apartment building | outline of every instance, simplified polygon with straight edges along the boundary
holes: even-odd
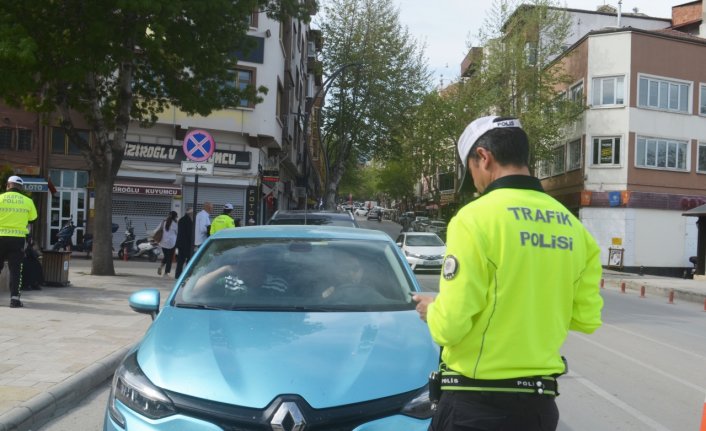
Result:
[[[160,217],[172,210],[182,213],[187,208],[193,206],[195,194],[197,211],[206,200],[214,204],[214,214],[220,214],[224,203],[234,204],[233,216],[243,224],[265,222],[274,210],[298,207],[304,194],[302,182],[305,141],[303,130],[307,96],[313,93],[314,73],[310,73],[310,50],[316,50],[316,45],[309,45],[309,37],[313,34],[306,23],[291,19],[283,23],[270,19],[262,12],[253,14],[249,34],[257,46],[246,55],[238,56],[238,65],[233,71],[234,85],[243,87],[247,85],[264,86],[269,90],[258,105],[244,99],[239,106],[210,114],[206,117],[188,115],[175,109],[164,113],[153,127],[145,129],[136,124],[129,129],[125,158],[115,182],[113,197],[113,221],[122,225],[124,216],[138,220],[136,227],[157,226]],[[214,164],[213,174],[196,176],[181,173],[181,161],[186,160],[182,147],[184,137],[193,130],[203,130],[209,133],[215,142],[215,153],[209,161]]]
[[[587,107],[581,119],[566,130],[566,141],[557,143],[551,160],[540,163],[536,170],[546,191],[558,199],[577,215],[598,240],[604,265],[665,275],[681,275],[684,269],[690,267],[689,257],[697,254],[698,231],[695,217],[684,217],[683,213],[706,202],[706,71],[697,59],[706,57],[703,1],[696,1],[673,6],[671,19],[648,17],[639,13],[623,14],[619,11],[587,11],[567,8],[573,34],[565,42],[566,50],[549,66],[563,68],[574,80],[562,90],[568,98],[581,102]],[[483,48],[472,48],[461,65],[467,77],[472,75],[482,63]]]

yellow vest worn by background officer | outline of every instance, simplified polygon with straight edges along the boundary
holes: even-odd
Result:
[[[447,249],[438,296],[427,310],[427,321],[433,339],[443,347],[443,361],[448,368],[470,378],[493,380],[530,376],[547,376],[562,373],[565,367],[560,354],[560,349],[570,329],[590,334],[601,325],[602,298],[599,293],[601,273],[600,250],[592,237],[578,220],[564,206],[542,191],[539,181],[534,177],[514,176],[497,180],[485,190],[484,195],[462,208],[449,224]]]
[[[25,237],[28,233],[27,224],[37,218],[37,214],[35,206],[32,200],[28,197],[14,190],[11,190],[0,195],[0,236],[7,237]]]
[[[210,235],[212,235],[218,231],[226,228],[230,228],[235,227],[233,218],[229,215],[225,214],[221,214],[214,219],[211,224],[210,231]]]

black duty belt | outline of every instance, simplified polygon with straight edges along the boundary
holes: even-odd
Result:
[[[441,391],[477,391],[519,393],[525,393],[552,396],[559,396],[558,383],[555,376],[544,376],[522,377],[498,380],[488,380],[472,379],[450,370],[444,370],[441,374]]]

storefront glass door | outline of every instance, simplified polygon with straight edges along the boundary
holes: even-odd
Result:
[[[83,171],[61,171],[55,170],[50,172],[52,180],[57,186],[57,192],[50,198],[49,213],[49,224],[48,237],[46,242],[51,248],[57,241],[57,234],[62,227],[73,221],[76,228],[72,237],[72,242],[74,245],[82,243],[86,227],[87,195],[87,191],[85,187],[87,183],[87,172]]]

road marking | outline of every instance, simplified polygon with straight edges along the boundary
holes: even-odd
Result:
[[[650,428],[657,431],[670,431],[670,429],[652,419],[618,398],[609,393],[574,371],[570,370],[567,376],[572,378],[586,387],[601,397],[607,400],[610,404],[614,405],[632,416]]]
[[[659,374],[665,377],[673,380],[681,384],[701,393],[706,392],[706,388],[695,384],[665,372],[660,369],[648,364],[648,363],[638,360],[628,355],[611,348],[591,339],[587,336],[574,333],[569,334],[582,340],[594,345],[626,360],[634,363],[647,369],[656,374]]]
[[[617,325],[609,324],[603,322],[603,327],[609,327],[616,330],[629,334],[633,336],[641,338],[654,343],[682,353],[691,355],[706,362],[706,356],[701,355],[693,352],[670,344],[662,342],[652,338],[643,335],[623,328],[618,327]],[[689,335],[700,336],[699,334],[687,334]]]

